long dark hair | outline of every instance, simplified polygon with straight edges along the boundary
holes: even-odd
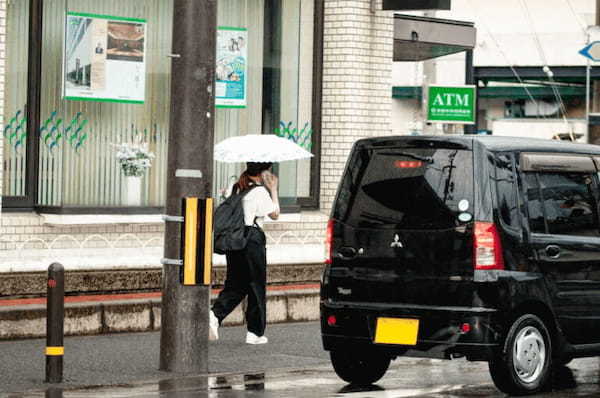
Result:
[[[237,182],[233,188],[233,193],[241,192],[249,188],[253,183],[251,176],[258,176],[262,171],[267,170],[273,165],[269,162],[247,162],[247,167],[245,171],[241,174]]]
[[[240,176],[237,182],[234,186],[233,189],[233,193],[235,193],[243,191],[249,188],[252,182],[253,182],[251,179],[246,169]]]

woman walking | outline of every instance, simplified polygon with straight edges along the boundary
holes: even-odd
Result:
[[[266,325],[266,239],[262,228],[266,215],[275,221],[279,216],[279,204],[277,190],[279,179],[269,171],[273,163],[259,163],[249,162],[246,169],[233,187],[232,194],[237,194],[246,192],[242,202],[244,212],[245,232],[248,239],[247,245],[243,250],[226,252],[227,272],[224,289],[221,291],[210,312],[210,338],[214,340],[218,339],[218,328],[222,322],[247,295],[248,298],[246,313],[246,319],[248,331],[246,338],[246,344],[266,344],[268,340],[264,333]]]

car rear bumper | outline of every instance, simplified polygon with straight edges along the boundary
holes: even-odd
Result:
[[[325,301],[321,303],[321,324],[322,338],[325,350],[367,348],[383,352],[393,356],[414,356],[436,358],[447,358],[465,356],[471,360],[488,360],[500,343],[501,324],[499,320],[498,311],[494,309],[475,307],[426,306],[416,305],[399,305],[383,303],[362,303]],[[419,319],[416,345],[386,344],[375,343],[377,319],[381,317]],[[327,322],[332,314],[336,319],[335,325],[331,325]],[[460,327],[468,323],[468,333]]]

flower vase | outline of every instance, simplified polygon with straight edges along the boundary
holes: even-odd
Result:
[[[141,182],[142,178],[135,176],[125,176],[125,184],[122,197],[123,205],[128,206],[141,206]]]

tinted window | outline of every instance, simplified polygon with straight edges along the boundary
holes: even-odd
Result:
[[[531,232],[541,233],[545,233],[546,229],[544,220],[544,216],[537,176],[535,173],[525,173],[524,180],[527,196],[527,205],[529,221],[529,224]]]
[[[538,173],[537,178],[539,188],[533,188],[533,176],[528,177],[531,184],[529,191],[529,211],[530,223],[533,232],[544,232],[543,221],[540,223],[539,203],[543,203],[542,211],[546,218],[547,232],[553,234],[592,236],[599,236],[596,198],[594,194],[595,185],[593,175],[581,173]]]
[[[512,155],[508,154],[498,154],[495,159],[496,169],[496,183],[500,216],[505,224],[516,228],[519,227],[519,210],[518,206],[516,184],[513,164]]]
[[[598,228],[596,202],[592,192],[593,177],[587,174],[543,173],[538,175],[540,184],[549,233],[556,234],[598,236]]]
[[[469,202],[468,212],[473,213],[472,207],[473,187],[472,153],[466,150],[401,148],[395,149],[362,150],[351,159],[338,196],[334,217],[352,225],[362,227],[385,226],[408,229],[432,229],[453,228],[458,224],[457,219],[458,204],[462,199]]]

